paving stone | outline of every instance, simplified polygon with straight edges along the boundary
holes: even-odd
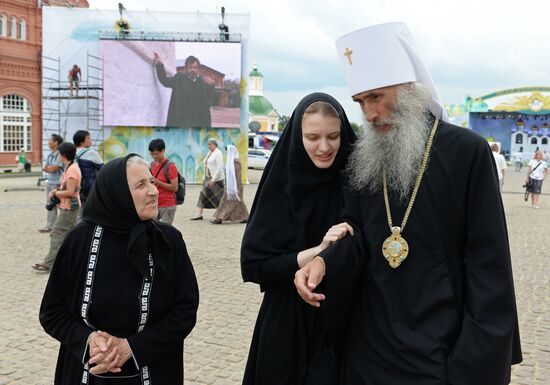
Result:
[[[185,343],[185,371],[186,385],[237,385],[241,383],[251,337],[262,295],[256,285],[243,283],[240,275],[239,258],[240,243],[245,226],[241,224],[226,224],[215,226],[208,222],[214,211],[206,209],[204,221],[192,221],[200,186],[189,186],[185,204],[178,207],[174,225],[182,232],[197,274],[201,298],[197,325]],[[0,226],[1,263],[0,270],[0,385],[34,384],[43,385],[52,383],[59,343],[45,333],[38,321],[38,310],[48,275],[34,272],[29,265],[42,261],[49,244],[49,237],[36,231],[45,225],[44,192],[36,191],[4,192],[5,187],[28,187],[36,185],[36,179],[27,177],[17,178],[0,178],[0,208],[2,215]],[[540,210],[530,209],[522,199],[521,189],[525,175],[509,171],[506,175],[503,198],[508,224],[524,358],[524,363],[514,367],[512,371],[512,385],[550,384],[550,271],[548,259],[550,252],[550,195],[541,195]],[[245,201],[250,209],[257,184],[245,186]],[[250,180],[257,183],[261,173],[253,170],[249,176]],[[550,190],[546,184],[542,192]]]

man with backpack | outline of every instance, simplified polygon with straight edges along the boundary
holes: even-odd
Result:
[[[165,156],[165,142],[161,139],[153,139],[149,144],[149,151],[153,161],[150,166],[152,175],[155,179],[156,186],[159,193],[158,198],[158,216],[156,219],[162,222],[172,224],[175,216],[177,202],[175,194],[179,186],[179,179],[177,167]]]
[[[80,188],[81,209],[85,204],[86,198],[90,191],[95,181],[97,175],[104,163],[99,154],[91,148],[92,144],[90,133],[85,130],[78,130],[73,136],[73,142],[77,148],[75,161],[77,162],[81,171],[82,177]]]

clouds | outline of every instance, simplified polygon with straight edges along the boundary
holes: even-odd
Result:
[[[302,96],[311,91],[333,90],[346,107],[349,103],[339,97],[349,98],[345,91],[345,81],[336,56],[334,41],[343,34],[371,24],[393,21],[405,21],[415,38],[420,53],[429,67],[443,100],[447,103],[462,103],[467,94],[476,96],[509,87],[531,85],[549,85],[550,75],[550,31],[546,20],[550,14],[550,1],[525,0],[509,6],[500,0],[434,0],[318,0],[314,2],[303,0],[282,0],[275,2],[228,0],[219,2],[192,0],[181,1],[158,0],[152,4],[146,1],[134,0],[126,8],[143,9],[154,6],[155,10],[187,12],[219,12],[221,5],[225,5],[226,13],[250,13],[250,43],[248,51],[251,65],[256,62],[265,77],[264,90],[278,111],[288,115]],[[105,0],[89,0],[91,7],[112,8],[115,3]],[[360,122],[362,118],[356,107],[350,104],[352,120]]]

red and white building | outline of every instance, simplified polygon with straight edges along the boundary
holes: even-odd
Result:
[[[32,163],[39,163],[42,158],[41,89],[42,22],[42,6],[56,6],[89,7],[88,2],[84,0],[43,1],[31,0],[0,0],[0,165],[15,164],[15,155],[21,148],[25,149]]]

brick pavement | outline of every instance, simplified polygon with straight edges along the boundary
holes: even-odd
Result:
[[[197,326],[185,344],[185,370],[186,384],[240,384],[252,331],[261,297],[256,285],[242,283],[239,266],[239,250],[244,224],[226,224],[214,226],[207,221],[192,222],[188,220],[194,213],[194,207],[199,191],[199,186],[189,186],[186,203],[178,208],[175,225],[184,235],[198,278],[201,296]],[[44,193],[39,191],[22,191],[4,192],[5,187],[36,187],[36,178],[22,177],[18,178],[0,178],[0,286],[0,385],[46,385],[52,383],[58,345],[56,341],[44,333],[38,321],[38,308],[48,275],[33,272],[29,265],[42,259],[48,247],[48,237],[36,231],[45,224]],[[540,202],[541,210],[527,208],[520,195],[523,176],[510,170],[504,189],[504,202],[508,221],[525,362],[513,369],[513,384],[541,385],[550,383],[550,317],[549,272],[547,261],[550,256],[550,195],[542,195]],[[250,207],[257,185],[245,186],[245,200]],[[258,181],[259,172],[252,171],[251,181]],[[210,216],[213,210],[207,210],[205,215]]]

